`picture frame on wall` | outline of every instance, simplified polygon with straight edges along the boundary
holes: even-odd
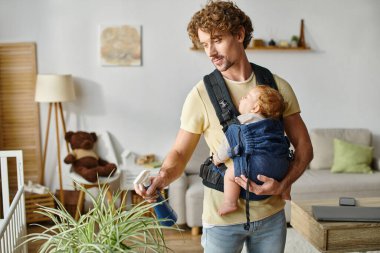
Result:
[[[133,25],[125,24],[123,25],[100,25],[99,28],[100,62],[102,66],[142,66],[141,33],[141,25]]]

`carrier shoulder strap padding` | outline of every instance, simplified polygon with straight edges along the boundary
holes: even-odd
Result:
[[[251,63],[252,68],[255,75],[257,84],[263,85],[267,85],[277,90],[278,90],[278,88],[273,76],[273,74],[267,69],[261,66]]]
[[[230,124],[240,124],[237,118],[239,114],[233,103],[224,80],[222,75],[217,69],[205,76],[204,79],[205,86],[216,113],[224,132],[225,132]],[[200,176],[203,180],[203,184],[207,187],[215,189],[222,192],[224,188],[224,183],[223,178],[226,168],[223,164],[217,167],[211,161],[210,157],[208,157],[203,165],[201,165]],[[258,65],[251,63],[252,69],[256,78],[257,84],[268,85],[273,88],[277,89],[277,85],[271,72],[267,69]]]
[[[229,125],[234,123],[238,123],[237,118],[239,113],[234,106],[226,86],[223,78],[220,72],[216,68],[211,74],[204,77],[204,81],[206,89],[216,113],[220,123],[223,128],[224,133]]]

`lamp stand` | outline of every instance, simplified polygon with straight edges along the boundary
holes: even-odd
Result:
[[[48,115],[47,125],[46,129],[45,138],[42,169],[40,180],[40,184],[44,184],[46,158],[48,143],[50,126],[51,114],[53,105],[54,105],[55,113],[55,122],[57,149],[57,158],[59,178],[59,183],[60,189],[59,194],[59,198],[62,204],[64,204],[64,197],[62,177],[62,172],[61,161],[60,148],[59,127],[59,123],[58,114],[60,114],[61,122],[64,135],[66,134],[66,130],[65,121],[63,116],[62,103],[60,102],[50,102],[49,104]],[[69,154],[69,147],[67,141],[66,144],[67,151]]]

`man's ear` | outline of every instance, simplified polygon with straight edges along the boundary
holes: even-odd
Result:
[[[243,26],[242,25],[239,29],[238,33],[237,34],[237,38],[239,42],[243,42],[245,37],[245,30]]]

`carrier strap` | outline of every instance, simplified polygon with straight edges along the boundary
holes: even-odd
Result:
[[[267,69],[263,67],[253,63],[251,63],[252,68],[254,73],[256,76],[256,80],[257,84],[262,85],[267,85],[274,89],[278,90],[278,87],[275,81],[272,73]]]
[[[209,96],[215,110],[220,123],[223,128],[224,133],[230,124],[239,123],[237,117],[239,114],[234,105],[228,91],[223,78],[220,72],[216,68],[211,74],[204,77],[204,82]]]
[[[249,231],[250,227],[250,220],[249,203],[249,180],[247,180],[246,186],[245,199],[246,222],[244,225],[244,229],[247,231]]]
[[[249,202],[250,199],[249,194],[250,196],[249,187],[249,181],[248,176],[250,172],[249,173],[250,168],[248,166],[245,171],[246,172],[246,176],[248,180],[247,179],[245,194],[245,199],[246,223],[244,226],[244,229],[247,231],[249,231],[250,227],[250,219]],[[248,154],[246,157],[247,164],[248,164],[249,156]]]

